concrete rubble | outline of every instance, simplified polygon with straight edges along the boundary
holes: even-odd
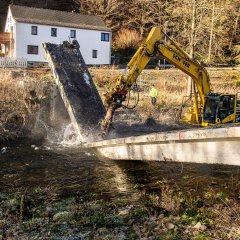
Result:
[[[104,117],[106,111],[99,94],[89,72],[79,49],[78,41],[72,42],[74,43],[65,42],[61,44],[44,43],[43,46],[56,81],[57,86],[70,118],[75,130],[81,138],[82,142],[87,142],[95,140],[100,136],[100,122]]]

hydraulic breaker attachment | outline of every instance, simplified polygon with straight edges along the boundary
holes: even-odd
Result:
[[[108,135],[109,131],[111,127],[113,116],[117,107],[115,102],[114,102],[108,107],[107,112],[104,119],[101,124],[101,128],[102,134],[103,137]]]

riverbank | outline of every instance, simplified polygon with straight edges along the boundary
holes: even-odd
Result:
[[[33,129],[36,121],[41,104],[46,101],[50,97],[51,87],[53,84],[53,78],[51,72],[48,70],[37,69],[35,70],[2,70],[0,73],[0,132],[0,143],[8,141],[15,140],[19,138],[28,136]]]
[[[137,106],[134,110],[125,109],[121,109],[116,112],[113,123],[114,129],[112,137],[126,136],[144,134],[152,132],[157,132],[188,128],[192,126],[185,126],[179,123],[179,111],[181,107],[183,97],[186,95],[187,85],[186,75],[176,68],[164,70],[144,70],[138,79],[139,101]],[[35,69],[33,70],[5,70],[0,73],[0,95],[1,99],[0,104],[0,142],[10,140],[29,135],[33,130],[42,105],[47,105],[51,98],[51,88],[54,84],[54,80],[49,69]],[[215,92],[230,93],[238,92],[240,87],[240,75],[238,70],[230,69],[209,69],[210,78]],[[90,72],[101,96],[112,86],[122,70],[113,68],[90,68]],[[148,95],[149,89],[153,82],[159,91],[159,93],[156,106],[152,106]],[[133,106],[136,102],[138,92],[133,91],[129,103],[129,107]]]
[[[96,239],[114,239],[118,240],[129,239],[196,240],[235,240],[240,239],[240,234],[239,167],[197,164],[155,162],[149,163],[138,161],[106,161],[98,157],[95,153],[85,149],[38,143],[28,143],[24,142],[5,146],[5,152],[1,153],[0,166],[0,239]]]
[[[0,239],[64,239],[68,240],[81,239],[114,239],[118,240],[129,239],[192,240],[236,240],[240,238],[239,168],[230,166],[158,162],[148,163],[141,161],[107,161],[91,150],[71,146],[65,147],[56,143],[37,141],[12,141],[1,146],[0,151]],[[165,71],[147,70],[143,73],[144,79],[140,79],[140,97],[139,106],[134,110],[119,110],[114,118],[115,134],[111,137],[117,137],[121,134],[130,135],[175,129],[183,127],[178,123],[177,112],[181,97],[185,95],[186,82],[181,72],[175,69],[163,70]],[[51,86],[54,82],[50,72],[30,72],[26,73],[22,72],[14,76],[6,72],[5,80],[0,80],[1,104],[1,124],[4,138],[13,139],[31,135],[41,106],[40,102],[47,102],[50,97]],[[215,91],[228,92],[237,92],[239,88],[238,72],[233,70],[223,71],[210,71]],[[101,93],[107,90],[107,85],[101,85],[107,76],[108,82],[112,82],[118,74],[119,70],[103,69],[92,69],[92,75]],[[152,82],[159,88],[159,96],[156,107],[151,106],[148,96],[148,87]]]

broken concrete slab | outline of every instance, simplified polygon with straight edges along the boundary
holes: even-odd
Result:
[[[61,44],[43,43],[43,44],[48,60],[50,66],[54,75],[60,93],[74,127],[76,131],[81,138],[82,141],[87,142],[97,139],[100,134],[100,121],[104,118],[106,111],[99,94],[88,70],[79,48],[77,41],[73,41],[73,45],[68,42],[64,42]]]
[[[230,127],[208,128],[193,129],[177,131],[157,133],[139,136],[114,139],[85,144],[86,147],[95,149],[103,156],[110,159],[119,160],[135,160],[177,162],[208,163],[206,164],[223,164],[240,166],[240,125]]]

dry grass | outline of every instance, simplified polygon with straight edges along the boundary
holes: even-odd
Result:
[[[140,90],[139,95],[139,103],[136,109],[137,115],[142,119],[137,119],[141,121],[151,117],[164,123],[176,123],[178,116],[178,109],[180,108],[183,98],[186,94],[187,86],[187,75],[176,69],[169,69],[167,70],[144,70],[139,77],[137,82]],[[51,73],[41,72],[36,71],[18,72],[14,69],[17,73],[13,78],[9,71],[2,71],[0,75],[0,126],[2,126],[8,122],[13,126],[14,122],[18,122],[17,128],[21,128],[31,117],[33,109],[26,104],[26,98],[28,98],[30,90],[34,90],[38,98],[41,99],[44,97],[49,96],[49,93],[52,77]],[[229,93],[240,92],[240,73],[236,70],[209,70],[212,84],[216,92]],[[89,69],[97,86],[101,96],[112,87],[122,71],[122,69],[116,69],[114,66],[109,68],[95,68]],[[154,83],[159,91],[156,107],[151,106],[149,95],[149,90],[152,83]],[[130,106],[134,104],[136,93],[132,95],[132,102],[130,102]],[[5,135],[3,128],[0,131]]]
[[[135,46],[139,46],[141,39],[140,35],[137,31],[133,30],[125,29],[121,29],[123,30],[119,31],[114,40],[114,48],[115,50],[122,49],[134,49],[137,47]]]
[[[230,200],[226,201],[223,201],[223,204],[216,206],[213,210],[213,211],[218,217],[216,220],[216,235],[218,234],[217,233],[222,236],[222,239],[230,239],[239,240],[240,238],[240,207],[239,203],[234,202]]]
[[[137,82],[140,90],[139,95],[139,102],[137,107],[133,110],[123,110],[129,116],[130,112],[135,114],[139,118],[136,120],[126,120],[130,118],[130,116],[125,119],[121,118],[121,123],[128,123],[132,124],[141,122],[144,123],[149,118],[155,119],[158,123],[174,127],[179,125],[180,110],[182,105],[183,99],[187,95],[187,80],[188,76],[176,68],[164,70],[152,70],[148,69],[144,70],[138,78]],[[209,69],[208,71],[210,75],[211,82],[216,92],[225,93],[235,93],[240,92],[240,73],[236,70],[215,70]],[[98,87],[100,94],[103,99],[103,94],[110,90],[116,80],[120,75],[123,70],[111,68],[106,69],[91,69],[91,73],[94,81]],[[152,84],[154,84],[158,90],[157,106],[152,106],[149,95],[149,91]],[[129,105],[134,106],[134,96],[136,99],[136,93],[133,92]],[[189,101],[187,107],[192,105],[191,101]],[[119,121],[120,116],[114,119]]]
[[[110,68],[101,68],[93,69],[95,68],[90,69],[90,73],[94,81],[98,88],[103,89],[109,89],[114,85],[115,81],[120,74],[120,70],[116,70],[114,66]]]
[[[19,114],[23,114],[25,111],[25,105],[23,100],[24,98],[24,89],[20,86],[22,85],[18,84],[14,81],[13,81],[7,72],[3,72],[2,74],[1,72],[0,85],[0,99],[1,97],[0,104],[0,112],[1,110],[0,118],[1,122],[6,122],[7,118],[13,113]]]
[[[34,107],[28,103],[27,99],[29,99],[29,91],[35,91],[38,98],[39,99],[43,98],[44,95],[46,95],[49,89],[50,80],[50,76],[45,73],[41,73],[32,71],[31,72],[11,71],[2,71],[0,74],[0,125],[2,136],[6,130],[11,131],[21,131],[24,127],[28,125],[33,118],[36,112],[37,108],[36,106]]]
[[[140,90],[140,99],[139,106],[145,107],[149,108],[150,99],[148,94],[151,84],[155,84],[156,87],[159,91],[157,102],[158,106],[162,108],[175,108],[180,106],[182,102],[183,98],[187,93],[187,75],[176,69],[170,69],[166,70],[144,70],[137,80]],[[240,73],[236,70],[209,70],[211,81],[215,92],[228,93],[235,93],[240,91]],[[105,91],[109,89],[120,74],[120,70],[110,69],[92,69],[93,78],[96,84]]]

